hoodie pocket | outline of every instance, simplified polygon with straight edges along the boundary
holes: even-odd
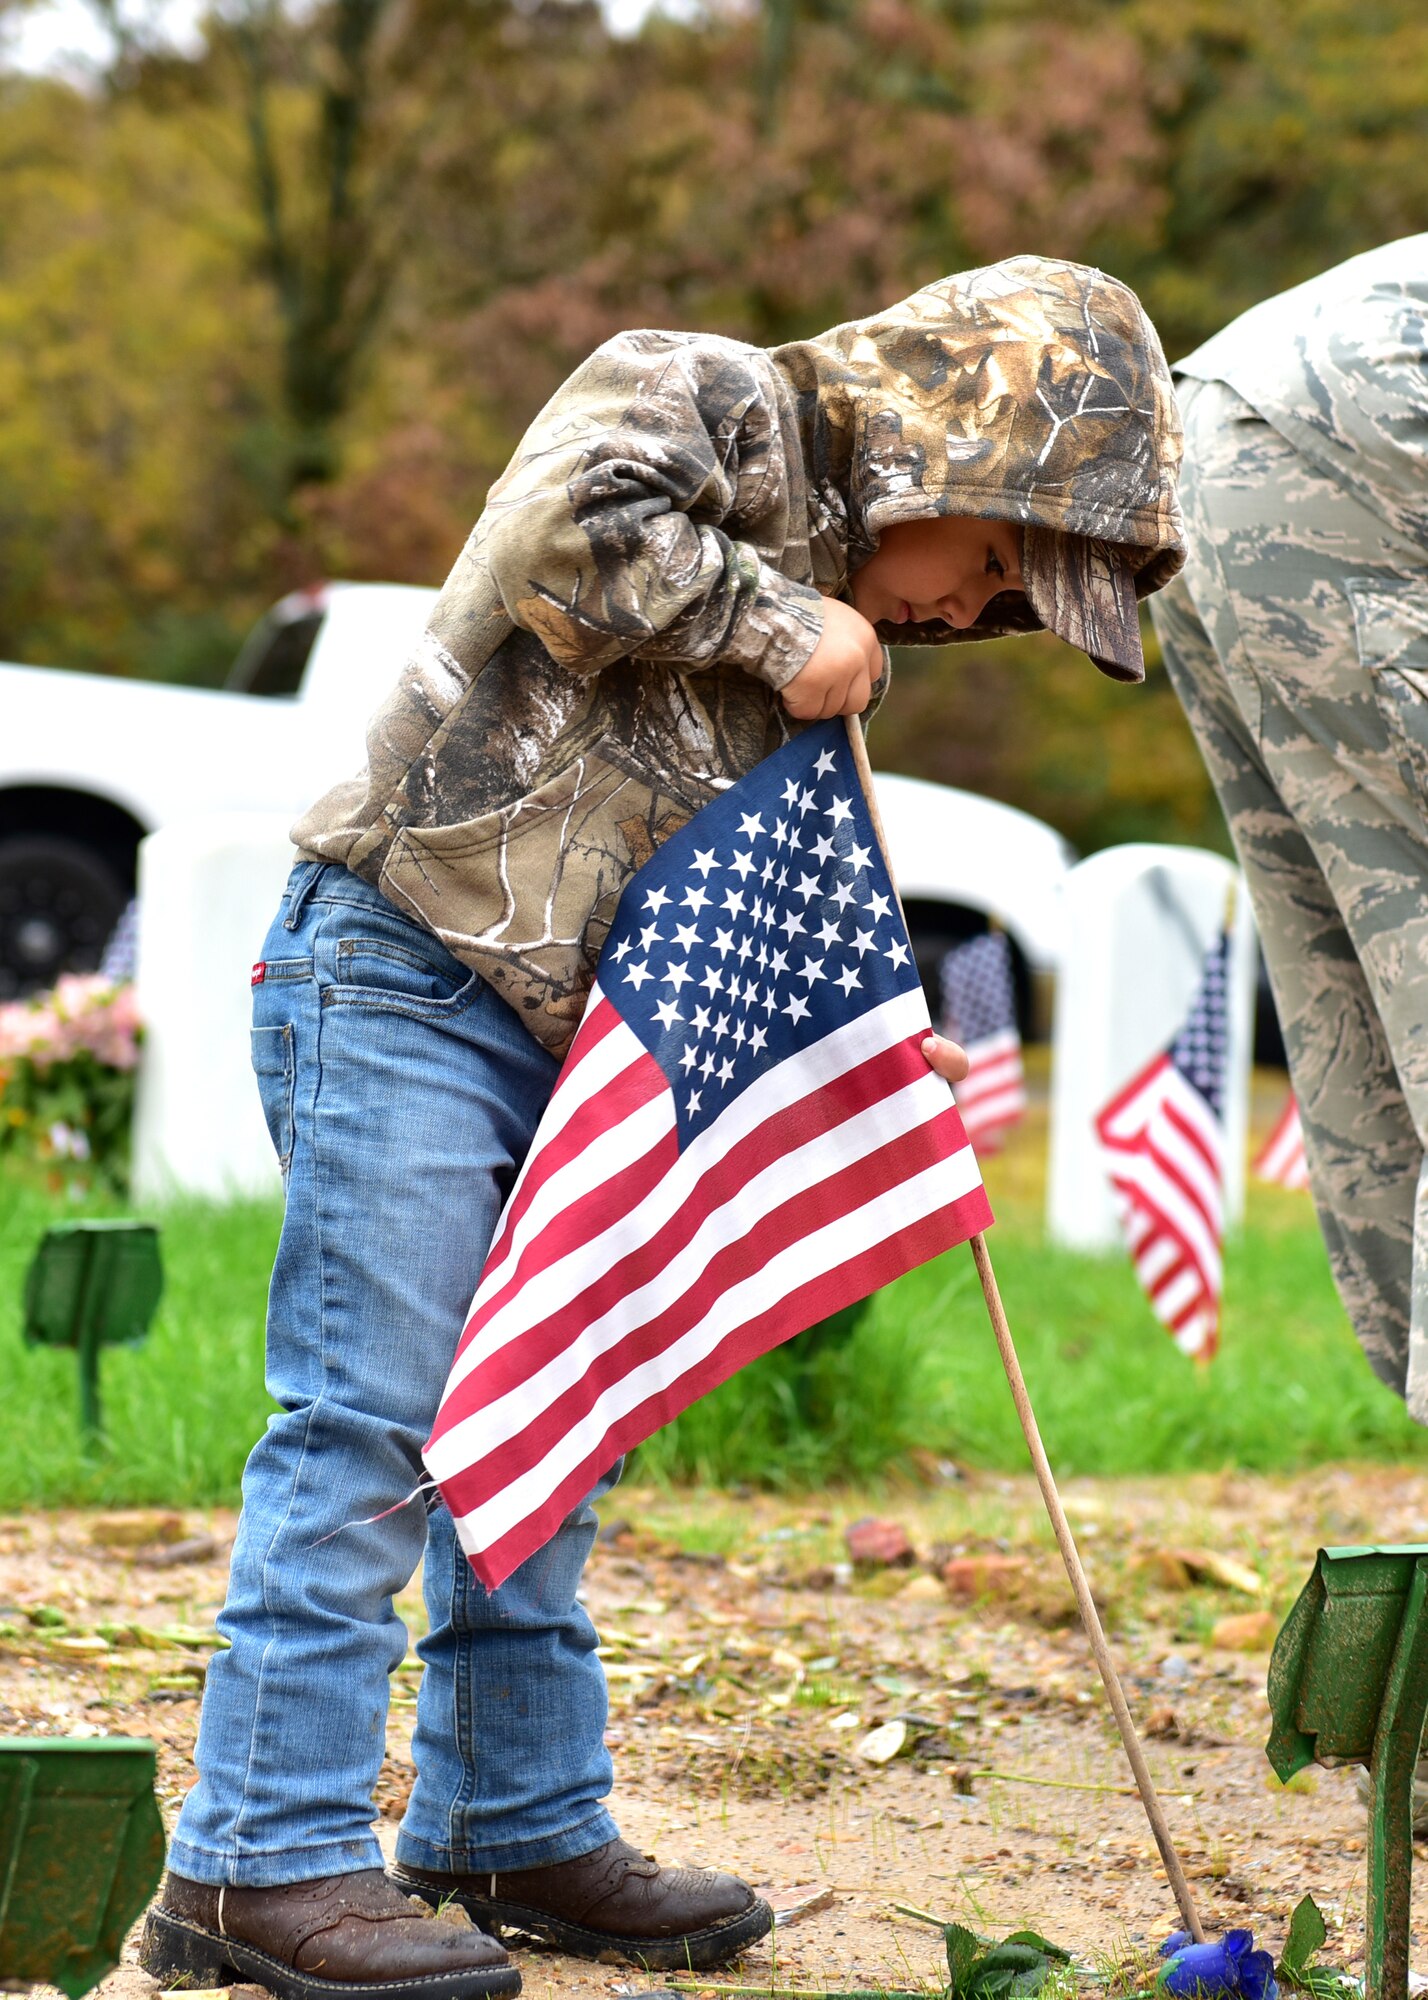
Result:
[[[657,773],[608,734],[580,757],[516,802],[472,820],[435,827],[405,827],[393,842],[379,886],[393,902],[418,914],[467,964],[517,960],[557,989],[587,988],[620,894],[633,872],[708,799],[715,788]]]
[[[1347,579],[1345,585],[1354,619],[1357,648],[1404,787],[1420,821],[1428,821],[1428,579]]]

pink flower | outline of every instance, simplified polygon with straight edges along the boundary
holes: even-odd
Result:
[[[27,1058],[41,1073],[86,1051],[105,1067],[128,1071],[136,1066],[141,1025],[131,984],[116,985],[98,975],[65,974],[51,993],[0,1007],[0,1058]]]

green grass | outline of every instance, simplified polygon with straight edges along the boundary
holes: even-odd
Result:
[[[235,1501],[246,1455],[273,1407],[263,1387],[262,1347],[267,1282],[281,1215],[273,1203],[185,1204],[161,1210],[122,1208],[111,1200],[58,1201],[32,1179],[0,1165],[0,1509],[81,1504],[180,1506]],[[72,1217],[139,1212],[161,1223],[166,1289],[153,1330],[143,1348],[107,1350],[102,1359],[101,1391],[108,1438],[96,1453],[85,1454],[78,1435],[76,1359],[70,1352],[28,1348],[21,1341],[21,1294],[25,1270],[47,1223]]]
[[[1151,1319],[1124,1258],[1085,1258],[1045,1246],[1027,1204],[1001,1203],[1009,1216],[989,1237],[1014,1332],[1052,1461],[1063,1474],[1134,1474],[1237,1466],[1274,1472],[1337,1459],[1425,1460],[1428,1440],[1365,1366],[1335,1298],[1307,1199],[1256,1190],[1247,1227],[1228,1245],[1224,1350],[1208,1371],[1185,1361]],[[261,1381],[262,1326],[267,1279],[279,1218],[273,1205],[185,1206],[159,1211],[168,1284],[149,1344],[104,1356],[108,1444],[88,1457],[77,1439],[74,1356],[22,1347],[18,1306],[24,1270],[46,1222],[67,1214],[115,1212],[111,1203],[60,1204],[33,1180],[0,1169],[0,1509],[85,1503],[198,1505],[234,1501],[244,1458],[271,1408]],[[771,1355],[695,1407],[641,1451],[644,1479],[811,1487],[872,1481],[917,1447],[986,1468],[1022,1470],[1027,1461],[967,1250],[958,1250],[883,1293],[847,1340]]]
[[[1347,1458],[1428,1460],[1428,1436],[1368,1370],[1335,1295],[1307,1198],[1266,1192],[1252,1198],[1248,1225],[1228,1244],[1222,1352],[1208,1369],[1184,1358],[1151,1317],[1125,1257],[1085,1257],[1045,1245],[1034,1225],[1012,1217],[988,1236],[1006,1309],[1049,1455],[1060,1474],[1119,1475],[1237,1467],[1280,1472]],[[648,1477],[722,1484],[738,1479],[799,1485],[866,1479],[918,1446],[985,1468],[1025,1470],[1026,1454],[968,1251],[960,1248],[881,1293],[849,1341],[816,1359],[802,1396],[825,1416],[817,1432],[798,1422],[793,1359],[778,1352],[694,1407],[643,1450],[641,1472]]]

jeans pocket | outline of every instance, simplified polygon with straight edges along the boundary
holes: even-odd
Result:
[[[284,1178],[288,1175],[294,1143],[294,1118],[293,1114],[295,1067],[292,1025],[253,1028],[250,1032],[252,1060],[268,1130]]]
[[[429,950],[377,934],[343,936],[336,945],[335,964],[336,989],[329,989],[329,998],[339,988],[343,998],[366,998],[375,1003],[414,1001],[445,1006],[463,999],[476,976],[432,940]]]
[[[1356,642],[1402,783],[1420,819],[1428,819],[1428,579],[1347,579],[1345,586],[1354,618]]]

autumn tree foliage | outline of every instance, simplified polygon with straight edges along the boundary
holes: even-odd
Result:
[[[603,337],[631,324],[700,327],[770,343],[864,312],[945,271],[1026,250],[1096,261],[1138,288],[1174,355],[1252,302],[1355,251],[1419,227],[1428,208],[1428,13],[1404,0],[877,0],[702,0],[615,35],[595,0],[222,0],[189,57],[125,32],[106,73],[78,83],[0,73],[0,656],[130,674],[216,679],[249,620],[285,587],[324,574],[439,582],[522,428],[567,372]],[[1216,814],[1163,678],[1128,696],[1048,640],[907,656],[878,730],[881,762],[984,789],[1043,813],[1083,846],[1132,835],[1217,839]]]

